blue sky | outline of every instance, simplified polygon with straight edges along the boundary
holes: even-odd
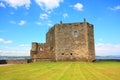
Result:
[[[16,56],[29,55],[29,52],[31,47],[31,43],[34,42],[45,42],[46,34],[46,33],[54,24],[58,23],[62,20],[63,23],[76,22],[83,22],[83,18],[86,18],[89,23],[94,24],[94,28],[95,48],[96,55],[104,56],[105,55],[120,55],[120,36],[119,38],[120,30],[120,0],[0,0],[0,56],[6,55],[11,56]]]

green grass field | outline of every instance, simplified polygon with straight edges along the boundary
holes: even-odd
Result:
[[[6,66],[0,66],[0,80],[120,80],[120,62],[110,61],[101,61],[93,63],[83,62],[41,62],[26,64],[18,64]]]

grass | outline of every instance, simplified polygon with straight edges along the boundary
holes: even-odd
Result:
[[[93,63],[83,62],[39,62],[27,64],[18,64],[6,66],[0,66],[0,80],[120,80],[120,62],[110,61],[101,61]]]

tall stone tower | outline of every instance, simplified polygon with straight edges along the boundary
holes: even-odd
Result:
[[[32,45],[31,54],[31,58],[32,58],[34,62],[39,61],[45,60],[60,61],[87,61],[91,62],[91,61],[95,60],[95,56],[94,41],[94,32],[93,25],[88,23],[88,21],[87,23],[85,18],[84,21],[85,22],[68,23],[64,23],[60,22],[60,24],[56,24],[50,29],[46,35],[46,43],[43,44],[39,43],[33,43]]]

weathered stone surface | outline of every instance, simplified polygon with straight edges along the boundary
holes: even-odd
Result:
[[[29,60],[25,59],[27,60],[0,60],[0,64],[21,64],[30,63],[32,61],[28,59]]]
[[[87,23],[85,19],[84,22],[72,23],[68,23],[62,24],[62,21],[60,24],[56,24],[47,32],[46,37],[46,43],[42,44],[34,42],[33,44],[32,42],[31,57],[33,60],[33,62],[40,61],[48,60],[53,61],[90,61],[90,62],[94,60],[95,60],[95,56],[94,41],[94,32],[93,25],[88,23],[88,21]]]

